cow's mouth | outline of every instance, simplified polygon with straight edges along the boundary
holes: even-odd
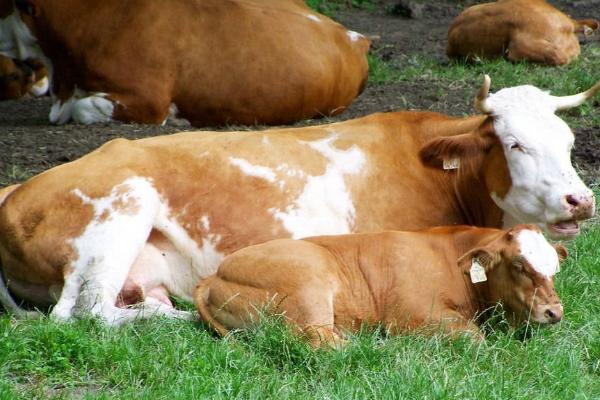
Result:
[[[574,237],[580,233],[580,228],[578,223],[574,220],[569,220],[565,221],[561,221],[553,224],[548,224],[549,231],[552,235],[565,238]]]

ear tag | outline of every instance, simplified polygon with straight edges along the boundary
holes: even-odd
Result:
[[[443,162],[443,169],[446,170],[451,170],[458,169],[460,165],[460,158],[452,158],[450,159],[444,159]]]
[[[472,283],[477,283],[487,281],[487,276],[486,276],[484,267],[475,259],[474,260],[473,258],[472,263],[470,270],[470,275]]]

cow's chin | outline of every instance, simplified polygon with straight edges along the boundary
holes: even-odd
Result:
[[[567,220],[551,224],[549,223],[545,225],[549,234],[553,239],[572,239],[579,235],[580,231],[580,226],[576,220]]]

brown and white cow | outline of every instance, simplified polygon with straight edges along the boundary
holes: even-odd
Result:
[[[599,22],[593,19],[574,20],[543,0],[501,0],[496,2],[476,5],[468,8],[455,19],[449,29],[448,38],[447,55],[452,58],[477,56],[482,57],[505,57],[512,61],[528,60],[553,65],[567,64],[580,55],[578,33],[583,33],[588,36],[598,29]]]
[[[162,123],[170,116],[188,119],[195,126],[241,123],[246,124],[282,124],[306,118],[338,114],[362,91],[368,75],[367,54],[369,42],[366,38],[311,10],[301,0],[171,0],[167,2],[151,0],[17,0],[0,0],[0,52],[15,58],[44,55],[52,70],[54,100],[49,121],[60,124],[73,120],[82,123],[106,122],[111,120]]]
[[[363,325],[383,325],[393,334],[418,329],[429,331],[442,330],[450,334],[468,332],[478,339],[484,336],[477,326],[498,302],[502,305],[509,320],[515,324],[531,321],[543,324],[559,322],[562,318],[563,308],[554,289],[554,276],[559,268],[559,255],[566,258],[566,251],[562,245],[550,246],[537,226],[520,225],[508,231],[464,226],[435,228],[416,232],[394,231],[305,238],[301,240],[279,239],[244,248],[226,257],[215,274],[199,283],[195,296],[195,301],[202,319],[223,335],[234,329],[244,328],[257,323],[262,312],[283,314],[296,330],[305,333],[314,345],[342,343],[344,331],[356,331]]]
[[[23,61],[5,56],[0,53],[0,100],[4,100],[17,99],[27,95],[38,96],[42,96],[48,92],[49,82],[46,68],[40,59],[27,59]]]
[[[198,280],[213,273],[226,255],[247,246],[278,238],[395,230],[413,230],[432,226],[465,224],[489,227],[509,227],[521,222],[542,224],[556,236],[573,236],[579,233],[577,221],[593,217],[595,206],[593,193],[581,181],[569,160],[574,134],[553,112],[580,104],[600,89],[600,82],[592,89],[574,96],[555,97],[532,86],[510,87],[488,96],[490,81],[487,76],[477,98],[477,106],[487,114],[460,118],[429,112],[402,112],[379,114],[328,125],[250,132],[189,132],[132,141],[121,139],[111,141],[80,159],[52,169],[3,192],[6,197],[0,208],[0,257],[7,284],[18,297],[56,303],[51,315],[62,320],[90,310],[113,324],[135,318],[138,311],[116,307],[118,294],[124,294],[119,304],[141,301],[144,311],[159,303],[166,314],[171,294],[190,300]]]

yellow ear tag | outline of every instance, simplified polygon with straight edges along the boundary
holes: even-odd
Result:
[[[458,158],[453,158],[449,159],[444,159],[443,162],[443,169],[445,170],[449,170],[458,169],[460,165],[460,159]]]
[[[472,263],[470,270],[470,275],[472,283],[477,283],[487,281],[487,276],[486,276],[484,267],[475,259],[474,260],[473,258]]]

